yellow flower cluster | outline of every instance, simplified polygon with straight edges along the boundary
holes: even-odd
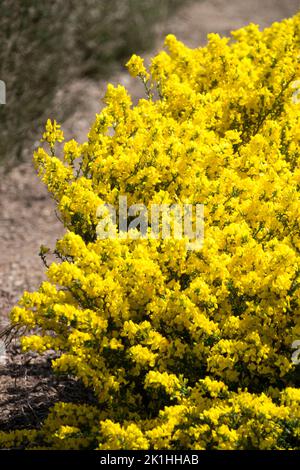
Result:
[[[299,79],[300,15],[260,31],[257,26],[251,25],[233,33],[231,40],[211,33],[204,48],[190,49],[170,35],[166,40],[167,49],[153,58],[148,75],[140,58],[134,56],[128,64],[131,73],[138,76],[153,93],[133,106],[124,87],[108,85],[105,108],[97,115],[86,143],[66,142],[61,159],[39,148],[34,158],[40,175],[54,198],[67,231],[54,250],[60,262],[52,263],[47,272],[48,278],[35,293],[25,293],[11,315],[12,322],[42,332],[22,338],[24,348],[40,351],[55,349],[59,354],[53,365],[54,371],[72,373],[94,392],[97,406],[57,403],[40,429],[0,434],[1,447],[124,449],[300,449],[300,410],[299,369],[291,361],[291,344],[300,337],[300,105],[292,99],[294,82]],[[96,239],[97,207],[105,202],[117,207],[119,196],[127,195],[128,204],[190,203],[205,205],[205,238],[202,250],[188,251],[183,239]],[[57,123],[47,123],[45,138],[54,152],[54,141],[62,138]]]
[[[132,76],[136,77],[137,76],[148,78],[149,78],[149,75],[144,65],[144,60],[140,57],[134,54],[131,58],[127,63],[126,65],[128,69]]]
[[[49,119],[48,119],[45,127],[45,131],[41,140],[41,142],[46,142],[50,145],[51,152],[53,152],[55,143],[58,142],[62,142],[64,139],[64,135],[61,129],[60,130],[61,126],[54,120],[53,122]]]

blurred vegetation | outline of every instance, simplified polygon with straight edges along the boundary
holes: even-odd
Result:
[[[47,111],[57,90],[74,78],[81,76],[93,77],[109,73],[111,63],[135,52],[147,49],[153,42],[155,31],[155,24],[168,16],[173,9],[181,3],[179,0],[57,0],[50,1],[27,0],[0,0],[0,79],[6,83],[7,93],[7,104],[0,106],[0,161],[7,158],[21,160],[24,148],[34,135],[39,134],[41,125],[44,121]]]

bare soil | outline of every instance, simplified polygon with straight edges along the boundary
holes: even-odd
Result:
[[[45,188],[38,180],[31,159],[27,161],[9,171],[3,167],[0,172],[0,329],[7,324],[9,311],[21,295],[24,290],[34,291],[45,277],[42,263],[38,255],[40,244],[52,247],[63,232],[63,228],[55,215],[54,204]],[[33,354],[21,354],[17,345],[12,345],[0,361],[0,429],[11,429],[39,426],[51,405],[57,400],[94,400],[75,379],[68,377],[59,380],[51,374],[51,356],[41,358]],[[168,33],[173,33],[188,45],[194,47],[204,43],[208,32],[216,32],[226,36],[232,30],[253,22],[265,27],[276,21],[294,15],[300,8],[300,0],[200,0],[186,4],[163,24],[157,25],[157,42],[151,53],[147,54],[146,59],[162,47],[163,37]],[[70,84],[67,90],[62,90],[58,96],[56,105],[63,106],[66,99],[71,100],[74,111],[62,125],[67,138],[75,138],[80,141],[84,141],[95,114],[101,107],[101,99],[105,91],[105,81],[96,82],[84,79]],[[142,88],[137,81],[130,78],[123,67],[118,66],[109,81],[125,85],[136,99],[144,94]],[[29,149],[30,155],[33,149]]]

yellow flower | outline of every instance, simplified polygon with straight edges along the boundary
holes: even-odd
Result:
[[[45,142],[49,143],[51,151],[53,151],[55,143],[58,142],[62,142],[64,139],[64,135],[60,125],[55,121],[57,120],[53,120],[53,122],[49,119],[48,119],[45,127],[45,131],[41,140],[42,142],[46,141]]]
[[[139,76],[144,78],[147,79],[149,78],[149,74],[148,74],[144,65],[144,61],[141,57],[134,54],[126,64],[126,66],[133,77]]]

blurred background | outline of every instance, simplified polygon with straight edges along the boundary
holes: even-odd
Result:
[[[0,159],[13,158],[20,160],[24,157],[25,146],[39,130],[42,119],[50,113],[55,115],[60,119],[64,119],[70,112],[70,96],[63,96],[65,103],[52,103],[56,92],[77,78],[86,77],[95,79],[109,75],[113,64],[119,63],[133,51],[138,50],[143,51],[152,46],[155,39],[155,25],[158,21],[163,20],[180,4],[179,0],[54,0],[50,1],[30,0],[0,0],[0,79],[6,83],[7,105],[0,108]]]
[[[0,321],[5,322],[7,312],[25,288],[33,291],[44,277],[43,267],[38,256],[40,244],[52,247],[63,230],[55,215],[53,205],[44,187],[40,184],[33,168],[31,158],[33,151],[38,145],[44,123],[49,116],[61,122],[66,137],[84,141],[95,114],[100,109],[107,82],[120,83],[126,86],[135,99],[142,95],[143,91],[138,81],[130,78],[124,66],[128,58],[133,52],[143,55],[147,60],[161,48],[166,34],[173,33],[192,48],[205,43],[207,33],[214,32],[224,35],[251,22],[258,23],[262,29],[274,22],[294,15],[300,10],[300,0],[72,0],[0,0],[0,79],[6,83],[6,105],[0,105]]]

